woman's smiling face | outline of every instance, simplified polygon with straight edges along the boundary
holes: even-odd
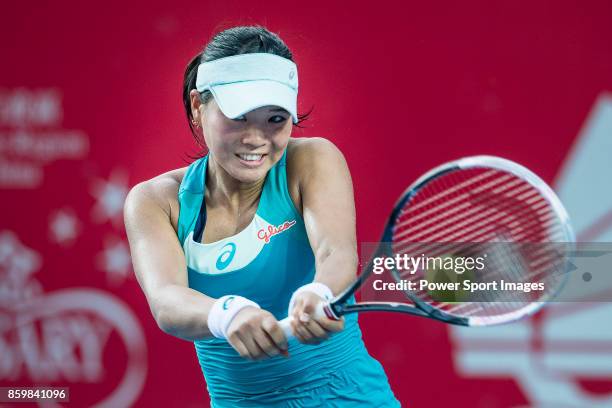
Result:
[[[205,142],[214,160],[232,177],[238,181],[246,183],[256,182],[264,178],[269,170],[280,160],[287,146],[291,134],[292,126],[291,115],[284,109],[274,106],[266,106],[251,111],[236,119],[229,119],[222,112],[213,98],[208,102],[197,107],[200,114],[198,119],[201,123]]]

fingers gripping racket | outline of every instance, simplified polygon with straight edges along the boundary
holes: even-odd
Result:
[[[426,317],[448,323],[466,326],[481,326],[509,322],[534,313],[557,293],[566,281],[569,264],[568,254],[573,247],[574,237],[567,213],[555,193],[536,175],[522,166],[508,160],[490,156],[474,156],[441,165],[422,176],[403,192],[389,216],[380,243],[362,272],[348,288],[327,304],[322,304],[314,315],[337,319],[348,313],[376,311],[391,311]],[[402,302],[349,302],[353,296],[372,276],[374,258],[401,255],[420,255],[427,244],[435,244],[437,255],[446,254],[468,253],[473,257],[488,251],[490,264],[486,271],[487,280],[503,279],[526,282],[545,282],[544,290],[527,293],[523,296],[500,291],[487,292],[487,297],[478,301],[455,302],[441,300],[426,290],[401,290]],[[427,271],[423,268],[409,275],[395,268],[389,271],[394,281],[417,281],[426,277]],[[293,337],[290,325],[291,317],[287,317],[279,323],[288,337]],[[561,244],[562,251],[546,249],[546,244]],[[513,245],[532,244],[538,245],[515,250]]]

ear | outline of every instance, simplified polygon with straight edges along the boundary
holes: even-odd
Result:
[[[191,110],[192,112],[193,119],[200,123],[202,118],[201,115],[201,109],[203,105],[201,101],[199,92],[195,89],[190,91]]]

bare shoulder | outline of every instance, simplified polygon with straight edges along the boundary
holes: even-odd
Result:
[[[320,137],[312,137],[308,138],[292,138],[287,149],[288,165],[297,166],[299,167],[304,165],[311,166],[313,163],[330,160],[339,160],[344,161],[344,158],[341,152],[330,140]]]
[[[145,196],[155,201],[163,201],[170,200],[177,197],[179,187],[187,168],[181,168],[164,173],[145,181],[139,183],[132,188],[129,195],[137,197]]]
[[[299,210],[302,211],[302,202],[303,186],[305,182],[313,177],[320,177],[331,172],[344,172],[347,167],[345,159],[340,150],[330,140],[320,137],[312,137],[308,138],[292,138],[287,148],[287,176],[289,192],[294,203]]]
[[[288,178],[293,182],[301,183],[310,177],[320,175],[332,171],[344,171],[347,166],[346,161],[342,153],[332,142],[327,139],[319,137],[314,137],[310,138],[297,138],[291,139],[287,149],[287,168]]]
[[[178,195],[178,191],[182,180],[188,167],[184,167],[166,172],[150,179],[139,183],[131,189],[126,199],[125,210],[125,215],[127,219],[131,213],[130,209],[137,210],[143,206],[158,207],[166,213],[176,230],[178,222],[178,214],[179,210]]]

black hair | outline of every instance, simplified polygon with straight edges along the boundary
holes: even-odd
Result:
[[[196,79],[198,67],[201,63],[235,55],[251,53],[271,53],[293,61],[293,55],[287,46],[280,37],[261,26],[238,26],[220,32],[214,36],[201,53],[197,54],[188,64],[185,71],[183,85],[183,102],[189,127],[196,141],[200,147],[205,148],[203,139],[195,130],[192,122],[193,118],[191,108],[190,91],[196,88]],[[200,93],[201,102],[206,103],[213,97],[209,90]],[[308,117],[309,113],[303,114],[298,114],[298,121],[297,126]]]

